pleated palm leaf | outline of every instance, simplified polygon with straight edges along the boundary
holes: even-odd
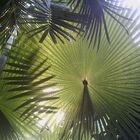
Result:
[[[107,23],[113,25],[108,29],[111,36],[112,45],[109,49],[105,37],[101,38],[101,47],[98,53],[96,49],[89,48],[86,41],[80,40],[76,42],[69,42],[63,46],[61,44],[54,48],[53,46],[46,48],[46,54],[48,54],[48,58],[52,61],[52,68],[49,70],[57,76],[52,80],[59,84],[62,89],[57,95],[61,98],[54,104],[60,109],[56,115],[46,119],[51,127],[52,125],[52,131],[60,129],[59,139],[86,140],[90,138],[101,139],[114,140],[121,139],[126,140],[131,139],[138,140],[140,137],[139,131],[140,125],[140,120],[139,122],[140,115],[139,111],[140,107],[139,98],[139,71],[140,59],[139,55],[140,51],[139,46],[139,26],[140,26],[137,22],[139,15],[133,23],[128,24],[129,30],[131,34],[128,36],[111,18],[107,17]],[[132,18],[135,13],[131,13],[128,17]],[[96,44],[96,48],[99,46]]]
[[[105,13],[106,19],[105,23],[108,28],[108,33],[105,31],[100,37],[99,35],[100,31],[98,29],[106,30],[102,28],[95,27],[97,31],[92,33],[101,41],[97,44],[93,38],[92,45],[94,44],[95,49],[89,47],[87,39],[78,39],[74,42],[70,37],[69,41],[65,41],[65,46],[60,38],[55,38],[58,44],[54,45],[54,36],[48,36],[44,31],[44,36],[41,40],[42,44],[38,43],[42,34],[39,32],[29,39],[30,34],[17,34],[15,42],[11,45],[12,49],[7,57],[7,62],[4,67],[1,76],[1,93],[0,100],[1,119],[8,128],[8,138],[5,131],[0,133],[1,138],[6,139],[14,138],[12,139],[18,139],[17,136],[22,137],[20,130],[26,131],[22,124],[29,124],[30,126],[29,130],[33,135],[37,132],[44,136],[44,139],[59,140],[111,140],[139,140],[140,136],[139,132],[140,128],[140,113],[139,82],[140,72],[139,68],[140,64],[140,52],[139,45],[140,41],[139,37],[140,31],[139,29],[140,25],[138,21],[139,16],[137,16],[135,12],[124,14],[129,19],[136,17],[133,22],[126,22],[125,18],[119,20],[123,25],[127,24],[130,35],[128,36],[125,31],[113,18],[106,14]],[[111,43],[109,48],[106,39],[109,33]],[[10,118],[11,113],[16,115],[14,117]],[[76,38],[76,34],[72,33],[72,37]],[[90,1],[86,0],[88,7]],[[29,29],[37,26],[31,25]],[[75,1],[80,3],[85,1]],[[64,35],[61,39],[66,39]],[[7,109],[3,109],[6,104]],[[43,126],[39,126],[40,130],[38,128],[38,124]],[[101,48],[98,50],[100,44]],[[18,126],[16,120],[18,120]],[[63,29],[64,31],[68,29]]]

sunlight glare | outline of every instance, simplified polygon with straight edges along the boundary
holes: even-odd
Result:
[[[64,88],[56,86],[55,87],[51,87],[43,89],[43,92],[46,93],[50,93],[59,91]]]
[[[64,116],[64,112],[62,111],[58,111],[56,114],[56,125],[57,125],[62,121]]]
[[[140,0],[124,0],[124,2],[126,6],[136,8],[140,7]]]
[[[37,126],[41,128],[45,126],[46,122],[46,120],[42,119],[44,120],[39,120],[37,124]]]

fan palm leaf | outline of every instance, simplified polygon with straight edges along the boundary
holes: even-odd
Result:
[[[138,45],[139,47],[139,23],[136,23],[138,15],[136,19],[132,24],[128,24],[129,29],[131,33],[129,37],[125,32],[126,31],[121,30],[119,26],[115,21],[111,21],[112,26],[110,26],[109,31],[111,36],[112,44],[110,48],[107,47],[108,45],[104,36],[101,39],[101,46],[104,46],[97,53],[95,49],[89,48],[88,49],[86,40],[80,40],[76,42],[69,42],[64,46],[61,44],[54,48],[53,46],[46,49],[46,53],[51,61],[53,67],[49,70],[57,76],[52,80],[58,83],[63,89],[57,94],[60,98],[54,105],[61,109],[57,112],[59,112],[56,116],[46,119],[51,123],[49,124],[54,125],[54,129],[60,129],[60,139],[78,139],[85,140],[89,138],[89,136],[98,139],[117,139],[119,137],[125,140],[132,139],[137,140],[140,138],[139,129],[139,121],[140,115],[139,111],[140,107],[139,100],[139,71],[140,59],[139,55],[140,51]],[[88,83],[86,86],[82,83],[85,78]],[[57,116],[61,118],[61,122],[57,121],[57,117]],[[110,17],[108,17],[106,22],[110,22]],[[86,96],[83,96],[84,91],[86,91]],[[86,120],[84,125],[83,117]],[[128,16],[132,17],[134,13]],[[99,46],[96,44],[96,48]],[[133,38],[133,33],[135,35]],[[90,114],[92,117],[91,119]]]
[[[138,21],[139,16],[135,15],[136,11],[124,15],[130,18],[136,17],[132,23],[127,22],[127,26],[130,33],[129,37],[124,30],[120,26],[113,18],[106,14],[106,22],[111,43],[109,48],[106,40],[107,32],[101,36],[94,34],[99,34],[99,30],[96,27],[102,24],[94,26],[98,30],[91,35],[95,35],[95,39],[100,38],[100,43],[96,44],[96,40],[92,40],[92,44],[94,44],[96,49],[88,48],[88,44],[87,39],[78,39],[75,41],[65,41],[65,46],[62,40],[50,33],[49,37],[46,33],[42,36],[40,30],[29,39],[30,35],[19,33],[12,45],[11,43],[12,48],[9,52],[9,56],[7,56],[7,61],[3,68],[1,76],[0,91],[0,118],[4,123],[3,130],[0,134],[0,138],[14,139],[18,139],[17,135],[21,135],[22,130],[31,132],[33,135],[37,132],[43,133],[47,132],[47,137],[44,133],[44,138],[64,140],[68,139],[77,140],[87,140],[91,139],[102,140],[116,140],[120,139],[127,140],[139,140],[140,136],[139,132],[140,126],[140,113],[139,82],[140,72],[139,68],[140,64],[140,52],[139,45],[140,41],[139,36],[140,32],[139,28],[140,24]],[[37,25],[31,25],[29,29],[34,27],[36,31]],[[126,19],[121,20],[122,25],[126,23]],[[28,130],[24,125],[28,123],[30,127]],[[5,131],[4,125],[8,127],[8,132]],[[42,44],[38,43],[39,38],[41,37]],[[99,48],[99,44],[102,46],[97,53],[97,49]],[[39,8],[39,4],[36,12],[40,12]],[[33,18],[38,19],[36,14]],[[103,1],[106,5],[108,1]],[[24,28],[28,30],[28,26]],[[71,34],[75,37],[75,33]],[[57,42],[57,46],[53,44]],[[8,138],[5,134],[8,133]],[[62,39],[66,37],[63,35]],[[51,134],[53,137],[49,138]],[[62,31],[68,30],[67,28]],[[41,3],[47,1],[41,1]],[[46,25],[42,28],[44,29]]]

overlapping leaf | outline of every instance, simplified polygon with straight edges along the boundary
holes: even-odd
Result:
[[[15,17],[16,19],[15,14],[15,7],[14,3],[10,0],[6,1],[2,1],[0,5],[0,46],[1,44],[3,48],[4,43],[6,43],[6,42],[9,38],[14,29],[14,26],[16,21]]]
[[[2,113],[4,112],[0,111],[0,125],[1,123],[0,131],[1,135],[0,133],[0,139],[7,140],[11,140],[9,139],[13,140],[17,139],[15,140],[19,139],[18,134],[17,135],[15,131],[14,133],[14,130],[9,121],[10,120],[6,120],[8,119],[4,116],[6,115]]]
[[[48,73],[49,68],[52,66],[48,64],[47,56],[39,51],[38,44],[38,42],[33,42],[33,40],[28,40],[27,42],[28,37],[26,37],[23,35],[19,35],[13,44],[9,54],[1,76],[1,80],[0,101],[0,110],[2,109],[2,118],[5,118],[5,124],[3,124],[3,127],[4,127],[8,126],[7,131],[2,128],[5,133],[3,134],[0,131],[0,138],[2,137],[6,137],[5,134],[6,132],[7,134],[7,140],[13,135],[14,138],[14,134],[10,133],[14,130],[14,125],[16,125],[16,118],[19,123],[20,121],[21,129],[21,130],[25,128],[21,126],[24,125],[28,122],[28,123],[33,125],[34,126],[28,129],[32,129],[34,131],[33,127],[36,127],[39,120],[41,120],[40,115],[44,113],[47,114],[51,113],[55,113],[57,111],[57,107],[48,105],[44,103],[51,102],[59,98],[57,96],[53,97],[50,95],[55,92],[51,92],[44,93],[43,90],[49,88],[50,88],[56,85],[56,83],[48,82],[55,76]],[[3,109],[5,105],[8,110],[10,110],[8,112],[15,113],[15,118],[13,115],[13,119],[9,124],[9,120],[7,116],[7,113],[4,117],[3,113],[7,112],[7,110]],[[29,48],[28,49],[29,46],[33,46]],[[39,129],[38,132],[36,133],[39,133]],[[25,121],[22,120],[27,120]]]
[[[111,25],[109,29],[111,36],[112,44],[109,50],[108,45],[105,37],[102,37],[101,46],[104,46],[97,52],[91,48],[87,48],[87,42],[79,40],[77,43],[69,43],[62,47],[61,45],[56,48],[48,48],[46,52],[50,52],[48,57],[52,60],[53,69],[49,69],[56,75],[55,80],[63,87],[62,91],[58,94],[60,97],[59,101],[55,103],[60,109],[63,115],[63,119],[61,120],[60,125],[56,125],[57,130],[60,127],[61,138],[68,139],[70,138],[74,140],[77,139],[85,140],[89,138],[86,132],[89,129],[88,133],[92,137],[96,139],[106,139],[108,140],[115,139],[113,140],[122,139],[126,140],[131,139],[137,140],[140,138],[139,129],[140,125],[139,121],[140,115],[139,108],[140,110],[139,95],[140,95],[139,90],[139,80],[140,74],[139,68],[140,64],[139,33],[139,23],[136,22],[139,16],[137,16],[136,20],[132,24],[128,24],[131,35],[132,36],[128,36],[123,29],[120,29],[119,25],[115,21],[111,21]],[[83,94],[83,84],[82,82],[85,78],[88,82],[88,89],[91,100],[95,111],[94,116],[92,113],[92,117],[95,117],[94,122],[94,130],[92,135],[90,132],[90,127],[91,123],[93,126],[93,119],[88,123],[84,124],[88,126],[88,129],[81,122],[81,128],[80,125],[80,119],[78,120],[79,117],[78,112],[82,113],[84,111],[80,111]],[[86,116],[89,108],[85,111],[83,116]],[[74,122],[77,122],[77,129],[75,129]],[[109,22],[111,18],[107,17],[107,22]],[[79,128],[81,131],[79,136]],[[133,14],[128,16],[132,17],[134,13]],[[56,121],[53,122],[55,125]],[[133,37],[134,33],[136,35]],[[65,129],[70,128],[72,129]],[[79,121],[79,127],[78,126]]]
[[[78,9],[77,6],[75,8],[84,15],[88,15],[89,21],[89,25],[86,18],[86,29],[88,30],[86,34],[92,41],[96,48],[103,45],[97,54],[96,49],[88,48],[87,40],[79,40],[76,42],[68,42],[64,45],[58,41],[64,42],[60,38],[69,38],[70,36],[63,31],[60,34],[60,29],[55,31],[59,34],[52,34],[52,32],[44,32],[43,35],[37,34],[42,30],[43,32],[47,24],[42,28],[39,24],[30,26],[31,22],[36,22],[38,19],[44,22],[44,13],[47,20],[49,17],[49,12],[58,14],[53,14],[56,19],[61,19],[61,15],[64,18],[65,13],[70,14],[68,11],[63,9],[63,15],[60,11],[60,7],[52,4],[48,5],[48,1],[35,1],[37,0],[28,2],[35,5],[35,9],[26,9],[23,5],[22,9],[23,16],[23,20],[30,24],[26,28],[35,37],[28,39],[29,36],[24,35],[17,38],[13,45],[3,72],[0,83],[0,108],[2,119],[8,128],[8,135],[7,140],[11,137],[16,138],[16,133],[20,125],[21,129],[20,134],[23,129],[25,120],[29,123],[31,133],[36,132],[44,132],[44,128],[49,128],[49,132],[58,132],[59,135],[54,135],[55,139],[90,140],[88,139],[115,140],[121,139],[126,140],[139,140],[140,136],[139,132],[140,126],[140,100],[139,96],[140,86],[139,88],[140,80],[140,51],[139,46],[140,40],[139,38],[140,32],[139,28],[140,24],[136,22],[140,16],[137,16],[135,21],[131,24],[128,25],[131,36],[127,36],[126,32],[117,24],[117,22],[123,26],[118,20],[112,20],[113,16],[106,16],[106,21],[104,21],[104,12],[115,15],[116,13],[112,11],[114,8],[116,12],[123,9],[117,5],[116,9],[115,6],[116,1],[74,1],[70,1],[73,6],[77,5],[83,6],[82,2],[85,2],[85,8]],[[46,117],[46,121],[41,130],[36,129],[31,125],[34,123],[36,127],[41,116]],[[57,95],[53,94],[55,91],[44,91],[44,89],[55,86],[56,82],[62,89]],[[105,36],[101,36],[101,22],[104,23]],[[130,15],[127,12],[126,16],[131,19],[135,16],[135,12]],[[108,41],[111,40],[111,48],[107,47],[106,36]],[[98,5],[95,9],[90,8],[94,2]],[[99,19],[97,16],[97,12],[94,16],[94,10],[98,11],[101,16]],[[6,131],[0,134],[1,138],[6,137]],[[53,18],[51,16],[48,26],[52,28],[52,22],[50,22]],[[41,42],[44,41],[42,45],[37,44],[39,40],[41,35]],[[63,28],[70,29],[71,24],[67,27],[65,23]],[[85,78],[88,84],[82,84]],[[59,42],[55,48],[54,43]],[[121,21],[125,25],[125,19]],[[29,29],[35,27],[35,31]],[[95,39],[99,40],[98,44],[96,43]],[[59,111],[55,114],[56,110],[58,107]],[[41,12],[44,8],[46,13]],[[70,16],[66,19],[67,22],[71,16]],[[108,32],[107,31],[105,23],[107,24]],[[87,7],[89,8],[89,12],[88,14]],[[20,122],[23,117],[24,121]],[[110,38],[108,37],[108,33],[110,34]],[[30,13],[27,19],[28,12]],[[96,19],[95,22],[92,18]],[[96,8],[99,7],[99,11]],[[82,26],[84,29],[85,25]]]
[[[77,107],[75,107],[75,114],[74,118],[69,118],[67,123],[62,130],[63,130],[62,134],[60,135],[60,139],[70,139],[68,138],[75,139],[80,139],[80,140],[84,139],[88,139],[93,135],[94,131],[94,127],[95,113],[94,106],[91,100],[88,89],[88,84],[86,80],[84,80],[83,83],[83,94],[81,98],[81,103],[77,104]]]
[[[68,8],[51,2],[50,0],[43,0],[39,1],[35,0],[33,0],[29,2],[30,6],[26,11],[22,13],[19,22],[22,24],[26,24],[27,26],[27,33],[31,33],[30,34],[31,37],[41,32],[43,32],[43,33],[40,39],[40,43],[41,41],[42,43],[48,34],[55,44],[57,43],[57,40],[59,40],[64,43],[64,39],[68,40],[73,39],[75,39],[72,34],[72,32],[79,32],[79,28],[75,25],[73,24],[81,21],[77,19],[79,17],[80,19],[80,14],[74,13],[75,12],[70,12]]]
[[[110,16],[113,19],[128,33],[128,31],[126,27],[122,24],[121,19],[121,18],[126,20],[128,21],[131,19],[128,19],[126,15],[124,13],[130,12],[130,9],[127,8],[122,6],[123,4],[123,2],[119,0],[113,1],[115,0],[69,0],[69,4],[72,8],[73,7],[74,12],[76,10],[85,18],[82,18],[83,21],[81,25],[81,28],[85,28],[85,33],[84,38],[85,36],[93,48],[97,42],[98,46],[98,48],[100,47],[101,37],[103,33],[104,35],[104,32],[108,43],[110,44],[110,40],[107,23],[106,22],[106,14]]]

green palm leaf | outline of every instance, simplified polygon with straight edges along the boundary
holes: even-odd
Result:
[[[87,40],[89,40],[89,44],[94,47],[96,44],[96,43],[98,44],[98,48],[100,47],[101,37],[103,33],[104,30],[105,34],[108,43],[110,44],[110,40],[107,23],[106,22],[106,14],[110,16],[113,19],[128,33],[127,27],[123,25],[121,21],[121,18],[126,20],[130,20],[124,13],[128,12],[131,10],[127,8],[120,5],[123,5],[123,2],[118,0],[119,1],[109,0],[69,0],[68,3],[72,8],[73,6],[73,11],[79,11],[77,12],[84,16],[83,21],[81,25],[81,28],[85,28],[85,33],[84,37],[87,37]]]
[[[0,113],[1,121],[3,121],[3,125],[1,127],[2,131],[0,133],[0,139],[8,138],[5,140],[14,139],[14,140],[19,138],[16,136],[21,136],[22,133],[17,131],[20,124],[19,130],[27,131],[23,126],[27,123],[32,126],[28,129],[35,135],[35,133],[39,134],[39,130],[37,133],[38,126],[37,125],[38,121],[42,119],[40,115],[45,113],[46,114],[54,113],[57,111],[57,107],[45,104],[45,103],[54,102],[54,100],[58,99],[58,96],[52,97],[51,93],[52,94],[56,92],[50,92],[52,91],[46,93],[42,90],[56,86],[56,83],[48,82],[55,76],[48,73],[50,67],[47,56],[41,52],[38,48],[38,41],[34,47],[30,47],[27,52],[27,47],[36,43],[32,40],[27,42],[27,36],[20,34],[16,39],[12,45],[12,48],[9,53],[7,57],[7,61],[4,67],[1,75],[0,106]],[[9,119],[9,113],[14,114],[13,119]],[[16,124],[18,121],[19,125]],[[24,44],[25,42],[26,40],[26,44]]]
[[[14,30],[14,26],[16,21],[15,18],[15,5],[11,0],[9,1],[1,1],[0,8],[0,39],[1,37],[0,42],[0,44],[3,48],[4,44],[5,43],[6,43],[9,38],[11,34]]]
[[[58,116],[63,113],[63,118],[59,125],[55,123],[57,119],[53,121],[53,125],[56,125],[56,129],[60,129],[60,139],[81,139],[85,140],[89,138],[88,135],[97,139],[101,138],[112,139],[117,139],[118,136],[125,140],[132,139],[136,140],[140,138],[139,131],[139,119],[140,115],[139,111],[140,107],[139,100],[139,73],[140,59],[139,55],[140,51],[138,45],[139,47],[139,32],[135,35],[135,39],[131,36],[138,30],[139,24],[136,23],[137,19],[129,27],[131,31],[131,35],[130,37],[122,30],[120,28],[115,21],[112,21],[112,26],[110,26],[109,31],[111,35],[112,44],[109,50],[105,37],[102,37],[101,46],[104,46],[97,53],[96,49],[88,48],[86,41],[69,42],[66,46],[58,45],[56,48],[50,47],[47,48],[46,53],[48,53],[48,57],[52,62],[52,68],[54,68],[49,70],[57,76],[52,80],[54,81],[63,87],[63,88],[58,95],[60,97],[59,101],[54,104],[60,108],[60,113]],[[88,96],[88,104],[91,106],[87,108],[81,104],[83,101],[83,87],[84,87],[82,82],[85,78],[88,82],[88,88],[89,98],[87,93],[85,100]],[[90,122],[89,122],[84,125],[84,123],[80,123],[81,116],[87,116]],[[88,109],[94,112],[90,111],[92,118],[90,120],[90,114],[88,114]],[[106,22],[110,22],[110,17],[108,17]],[[51,122],[51,117],[47,120]],[[94,130],[90,128],[92,127],[94,126]],[[133,16],[133,12],[131,16],[129,17]]]
[[[69,9],[65,8],[60,5],[53,3],[49,0],[44,0],[38,1],[34,0],[29,2],[30,6],[26,11],[22,13],[19,21],[21,24],[25,24],[27,25],[26,29],[28,34],[29,32],[31,37],[41,32],[43,32],[42,37],[41,35],[40,42],[42,43],[48,34],[55,44],[57,43],[57,40],[59,40],[64,43],[64,39],[71,40],[69,39],[74,39],[73,35],[70,33],[68,32],[76,32],[78,33],[80,29],[73,23],[77,23],[81,22],[76,19],[79,17],[80,17],[80,15],[76,13],[70,12]]]
[[[0,137],[2,139],[8,140],[10,138],[12,140],[19,139],[17,134],[15,133],[17,132],[14,132],[13,128],[10,123],[8,119],[7,121],[7,119],[3,113],[4,112],[0,111],[0,119],[1,129],[1,133],[2,135]]]
[[[23,20],[33,25],[23,25],[27,31],[33,35],[29,40],[30,34],[21,34],[20,29],[16,29],[18,33],[9,52],[6,63],[1,63],[2,69],[0,84],[0,119],[3,123],[3,131],[0,132],[0,139],[22,139],[24,134],[29,133],[39,139],[38,133],[44,136],[44,139],[61,140],[91,140],[116,140],[120,139],[125,140],[139,140],[140,136],[139,132],[140,128],[140,100],[139,96],[140,72],[140,52],[139,45],[140,41],[139,37],[140,33],[139,29],[140,23],[138,22],[139,16],[135,14],[136,11],[123,14],[129,19],[134,18],[134,22],[126,22],[126,19],[115,13],[109,8],[114,8],[116,12],[120,9],[123,10],[120,6],[116,7],[107,1],[94,1],[100,9],[101,17],[93,16],[93,12],[90,8],[89,1],[70,1],[73,6],[81,4],[78,8],[76,7],[76,12],[81,12],[85,17],[84,13],[88,14],[86,10],[89,6],[89,20],[93,23],[91,18],[96,18],[94,25],[90,24],[86,27],[85,22],[82,27],[88,30],[85,35],[96,49],[87,47],[89,42],[86,38],[73,41],[66,38],[70,36],[66,33],[70,30],[69,34],[75,37],[75,33],[71,33],[71,29],[76,26],[70,23],[73,19],[69,20],[70,16],[64,20],[65,23],[61,20],[61,26],[59,20],[64,18],[65,13],[75,16],[75,13],[62,9],[62,11],[55,5],[57,1],[48,6],[48,1],[28,1],[28,3],[36,5],[33,14],[31,9],[25,7],[25,2],[21,2]],[[45,17],[54,7],[54,13],[60,11],[55,15],[58,19],[53,21],[59,28],[54,35],[54,30],[48,31],[44,30],[46,27],[46,23],[40,24],[43,15],[42,10],[45,9]],[[124,30],[119,24],[127,26],[130,33],[129,37]],[[26,18],[27,14],[32,13],[33,17]],[[101,25],[101,20],[104,20],[104,29]],[[83,2],[87,2],[85,7],[81,7]],[[73,22],[80,24],[78,18]],[[37,20],[39,25],[31,23]],[[111,41],[110,48],[108,48],[109,39]],[[37,43],[39,38],[43,44]],[[117,17],[123,18],[120,20],[116,20]],[[67,40],[64,45],[63,38]],[[112,12],[112,17],[108,12]],[[97,51],[99,46],[103,46]],[[44,31],[43,35],[39,32]],[[104,34],[100,35],[103,30]],[[84,21],[87,23],[87,19]],[[108,26],[108,32],[106,29]],[[111,1],[115,3],[116,1]],[[7,131],[5,129],[6,125]]]

